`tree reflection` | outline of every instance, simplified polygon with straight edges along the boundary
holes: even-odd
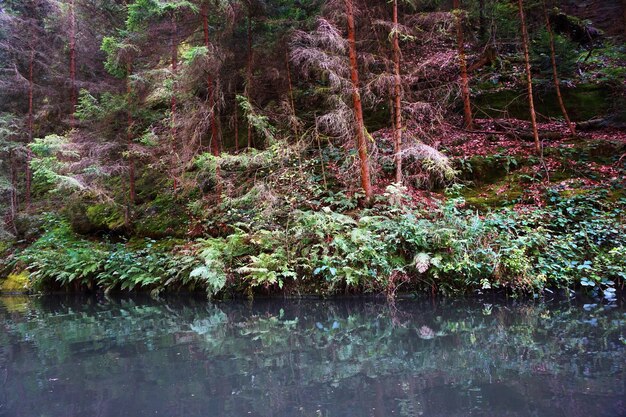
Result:
[[[622,305],[584,305],[575,303],[513,302],[472,300],[460,301],[397,301],[394,307],[379,301],[300,302],[260,301],[253,304],[238,302],[211,304],[201,300],[108,299],[65,297],[0,298],[0,416],[36,415],[49,416],[114,416],[123,415],[216,416],[386,416],[393,415],[420,416],[495,415],[503,416],[614,415],[624,409],[626,348],[623,341],[626,317]]]

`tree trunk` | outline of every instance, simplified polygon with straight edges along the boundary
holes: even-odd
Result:
[[[171,16],[171,27],[172,27],[170,43],[171,49],[171,66],[173,81],[172,85],[171,108],[171,127],[172,145],[173,149],[176,149],[176,113],[177,109],[176,88],[177,65],[178,61],[178,46],[176,40],[177,27],[174,15]]]
[[[75,111],[77,99],[76,88],[76,30],[75,7],[75,0],[70,0],[70,6],[69,13],[70,23],[69,21],[70,29],[69,49],[70,55],[70,100],[71,106],[70,113],[70,127],[75,128]]]
[[[288,85],[288,91],[292,115],[294,118],[293,126],[292,126],[294,134],[294,138],[297,142],[299,140],[299,136],[298,127],[295,119],[296,117],[296,111],[294,98],[293,91],[292,81],[291,76],[289,62],[289,53],[287,50],[285,53],[285,62],[286,70]]]
[[[557,68],[554,41],[554,37],[549,18],[548,12],[546,7],[545,0],[542,3],[547,32],[549,36],[550,50],[551,61],[553,76],[553,80],[559,104],[562,113],[569,129],[572,135],[576,135],[575,126],[571,121],[565,106],[561,92]]]
[[[459,59],[460,70],[461,74],[461,82],[462,96],[464,107],[464,127],[467,129],[472,129],[473,123],[471,108],[470,95],[469,80],[467,70],[466,58],[464,46],[464,40],[462,14],[463,12],[460,7],[460,0],[454,0],[453,4],[455,16],[455,21]]]
[[[16,217],[18,208],[17,187],[17,171],[15,166],[15,162],[16,158],[14,158],[13,152],[9,151],[10,168],[11,178],[10,208],[10,216],[9,221],[15,234],[17,235],[17,228],[15,222]]]
[[[252,17],[250,11],[248,16],[247,35],[247,60],[246,93],[246,97],[249,103],[251,103],[251,98],[252,68],[252,42],[251,33]],[[252,147],[252,126],[249,120],[248,122],[247,131],[247,147],[250,148]]]
[[[238,153],[239,151],[239,136],[238,115],[238,110],[237,95],[235,91],[235,93],[234,120],[234,124],[235,146],[235,152]]]
[[[398,185],[402,183],[402,130],[401,99],[402,89],[401,84],[400,65],[401,53],[399,44],[398,23],[398,0],[393,0],[393,49],[394,71],[394,149],[396,170],[395,175],[395,181]]]
[[[531,68],[530,64],[528,35],[524,10],[523,5],[523,0],[518,0],[518,5],[520,18],[522,37],[522,43],[524,54],[526,78],[528,93],[528,99],[531,119],[535,149],[538,154],[541,154],[541,145],[539,139],[538,129],[534,104]]]
[[[624,29],[624,35],[626,38],[626,0],[622,0],[623,19]]]
[[[34,109],[33,104],[34,84],[33,80],[34,54],[34,50],[31,49],[31,52],[29,62],[29,79],[28,100],[29,104],[28,111],[28,144],[32,143],[34,135],[34,118],[33,113]],[[32,175],[30,167],[31,151],[27,145],[26,154],[25,179],[25,203],[26,209],[29,209],[31,201],[31,185]]]
[[[211,148],[213,155],[218,156],[220,152],[219,147],[215,108],[215,89],[213,80],[211,74],[207,74],[207,86],[209,102],[211,133]],[[208,52],[210,46],[208,24],[208,5],[204,4],[202,13],[203,21],[204,41]]]
[[[218,139],[218,132],[215,113],[215,88],[210,72],[207,76],[207,84],[209,104],[211,131],[211,149],[212,153],[216,158],[220,153],[220,149]],[[205,3],[203,6],[203,22],[204,40],[208,52],[210,46],[208,26],[208,7]],[[216,165],[216,191],[218,202],[221,200],[222,187],[221,172],[219,162]]]
[[[362,107],[359,89],[359,79],[357,59],[356,42],[354,17],[353,4],[353,0],[344,0],[345,4],[348,32],[350,70],[352,86],[353,106],[354,115],[355,119],[356,143],[360,161],[361,183],[365,196],[366,203],[370,202],[372,195],[372,189],[369,169],[367,144],[365,136],[365,129],[362,111]]]
[[[174,13],[172,13],[171,20],[171,37],[170,41],[171,55],[171,68],[173,81],[172,84],[171,109],[171,121],[170,130],[171,138],[172,156],[173,160],[172,165],[172,169],[174,172],[177,159],[177,133],[176,129],[177,115],[176,82],[178,58],[178,45],[176,41],[177,27]],[[173,187],[175,192],[177,189],[178,183],[176,175],[173,175]]]
[[[483,42],[487,41],[486,40],[486,27],[485,4],[485,0],[479,0],[479,39]]]
[[[134,205],[136,200],[135,179],[135,165],[132,153],[132,144],[133,140],[132,129],[133,125],[132,108],[131,110],[132,102],[131,76],[132,72],[132,63],[129,59],[126,66],[127,72],[126,80],[127,118],[127,145],[128,159],[129,181],[129,201],[130,205]]]

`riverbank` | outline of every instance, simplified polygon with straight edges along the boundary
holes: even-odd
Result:
[[[266,183],[247,182],[247,191],[238,198],[218,203],[180,195],[148,201],[134,211],[134,228],[126,229],[119,207],[95,203],[56,214],[33,215],[23,239],[5,245],[1,271],[12,278],[2,283],[5,293],[26,286],[29,291],[147,291],[154,294],[182,291],[200,291],[219,298],[281,294],[292,296],[306,294],[324,297],[340,294],[382,294],[392,297],[398,293],[424,292],[451,295],[493,290],[539,294],[547,288],[584,289],[610,299],[626,278],[625,173],[625,134],[617,131],[598,131],[569,138],[564,132],[559,139],[546,139],[543,159],[533,155],[531,145],[485,124],[482,129],[493,129],[493,134],[453,132],[441,147],[457,180],[440,182],[431,193],[410,186],[381,185],[371,206],[362,206],[359,195],[333,190],[331,149],[286,167],[281,155],[267,153],[230,155],[192,173],[197,177],[214,175],[216,163],[223,169],[238,167],[241,178],[262,169],[276,181],[270,188]],[[319,167],[324,159],[326,188],[300,176],[301,166]],[[554,123],[541,125],[542,132],[561,132],[565,127]],[[386,131],[375,132],[378,141],[385,143]],[[200,203],[202,209],[194,213],[190,205]]]

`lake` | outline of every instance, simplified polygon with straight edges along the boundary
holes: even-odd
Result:
[[[167,416],[175,417],[266,416],[278,417],[385,416],[518,416],[617,417],[626,415],[626,309],[622,299],[611,303],[589,300],[509,300],[491,297],[454,300],[398,300],[394,306],[372,299],[321,301],[260,300],[212,303],[201,299],[179,298],[169,299],[49,296],[41,297],[0,297],[0,417],[80,417]]]

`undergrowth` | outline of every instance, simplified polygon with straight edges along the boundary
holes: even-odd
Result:
[[[516,293],[539,293],[550,287],[581,287],[607,298],[614,298],[615,288],[626,279],[626,231],[624,225],[625,199],[606,204],[606,193],[601,191],[564,197],[556,191],[549,191],[547,206],[526,211],[506,209],[480,214],[469,208],[461,198],[451,198],[429,210],[405,203],[410,197],[402,195],[402,190],[391,186],[387,192],[388,202],[365,209],[342,212],[328,204],[317,210],[296,210],[290,212],[285,222],[273,224],[239,221],[224,236],[187,241],[170,239],[149,239],[115,242],[90,240],[73,232],[67,221],[56,217],[49,218],[42,236],[28,247],[14,253],[4,261],[14,270],[28,269],[34,289],[146,290],[156,294],[164,291],[201,290],[212,296],[226,297],[233,294],[277,293],[332,295],[341,292],[372,292],[394,296],[397,292],[430,291],[448,294],[503,289]]]

